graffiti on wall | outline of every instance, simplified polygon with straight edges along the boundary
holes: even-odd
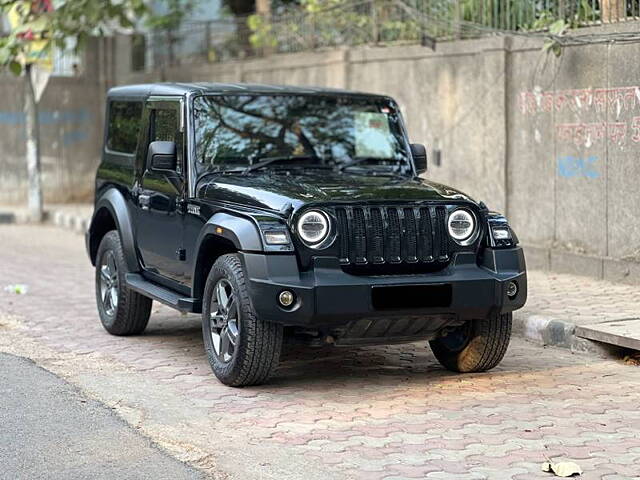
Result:
[[[561,156],[557,158],[557,174],[562,177],[567,178],[580,178],[595,179],[600,177],[597,167],[598,157],[596,156],[581,157],[568,155],[570,156]]]
[[[520,92],[518,99],[518,109],[524,115],[533,115],[564,111],[579,112],[593,112],[605,115],[610,111],[619,120],[621,116],[630,118],[626,120],[591,122],[556,123],[555,128],[556,137],[559,142],[572,143],[576,146],[583,146],[588,148],[597,143],[605,141],[618,145],[624,145],[628,143],[640,143],[640,116],[632,114],[640,109],[640,86],[630,86],[626,87],[573,89],[554,91],[541,91],[537,90]]]

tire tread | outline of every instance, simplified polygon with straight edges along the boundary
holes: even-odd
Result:
[[[472,320],[471,331],[471,337],[467,345],[460,352],[454,352],[446,348],[440,339],[432,340],[430,344],[433,352],[440,363],[447,369],[458,372],[481,372],[489,370],[498,365],[505,355],[510,341],[512,324],[512,315],[510,314],[494,315],[486,319]]]
[[[203,334],[208,335],[208,320],[206,316],[210,311],[211,294],[217,279],[228,272],[233,278],[238,287],[236,293],[240,297],[241,319],[241,339],[247,339],[240,346],[241,351],[238,352],[237,364],[222,367],[208,345],[207,352],[212,369],[218,378],[224,383],[231,386],[243,386],[258,385],[267,381],[276,369],[279,362],[280,353],[282,346],[283,331],[281,325],[274,323],[262,321],[258,318],[253,307],[245,279],[243,267],[237,254],[227,254],[220,257],[215,263],[207,279],[207,283],[205,287],[205,300],[206,306],[203,310]]]
[[[105,250],[112,249],[114,252],[118,270],[118,280],[119,284],[118,303],[115,319],[111,322],[101,307],[101,301],[99,297],[99,285],[96,283],[96,293],[98,308],[103,326],[110,334],[121,336],[141,334],[146,328],[151,314],[152,300],[145,296],[126,287],[125,280],[125,270],[126,262],[119,234],[116,230],[112,230],[103,237],[98,250],[96,266],[96,282],[99,282],[100,260]]]

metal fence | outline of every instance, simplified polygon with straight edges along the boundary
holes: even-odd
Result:
[[[459,38],[473,38],[489,34],[515,32],[542,32],[560,19],[570,28],[635,20],[640,17],[640,0],[365,0],[353,2],[332,1],[329,7],[311,10],[299,6],[274,12],[268,17],[251,16],[215,21],[189,23],[178,31],[153,32],[135,44],[133,67],[139,69],[198,62],[213,62],[278,53],[309,51],[330,47],[373,44],[416,43],[432,45],[437,41]]]

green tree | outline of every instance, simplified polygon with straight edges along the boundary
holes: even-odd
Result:
[[[26,128],[26,150],[29,191],[28,195],[30,217],[36,221],[42,220],[42,195],[40,163],[38,108],[33,79],[34,66],[38,59],[34,57],[34,46],[37,42],[39,55],[45,55],[55,47],[64,49],[72,43],[77,50],[82,49],[90,36],[101,35],[119,28],[130,28],[134,26],[134,20],[145,14],[147,10],[143,0],[54,0],[0,0],[0,15],[11,16],[13,27],[8,35],[0,38],[0,68],[8,68],[14,75],[22,75],[25,82],[25,101],[24,108]]]

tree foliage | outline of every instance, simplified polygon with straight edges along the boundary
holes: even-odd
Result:
[[[165,11],[151,13],[146,21],[147,26],[153,29],[163,30],[167,31],[171,30],[175,30],[181,27],[184,20],[192,14],[200,4],[200,0],[164,0],[163,2],[166,7]]]
[[[57,0],[52,4],[52,0],[0,0],[0,14],[15,13],[20,19],[20,26],[11,30],[7,36],[0,38],[0,66],[8,67],[14,74],[20,74],[32,46],[34,40],[42,40],[46,51],[54,47],[65,48],[73,41],[77,49],[82,48],[90,36],[103,34],[121,29],[133,28],[135,20],[148,12],[144,0]]]
[[[266,47],[283,52],[304,50],[327,46],[421,40],[424,35],[439,39],[475,37],[481,32],[506,32],[510,31],[547,32],[553,37],[567,29],[589,24],[600,20],[603,14],[595,8],[592,0],[549,0],[544,2],[527,0],[405,0],[399,3],[386,0],[368,0],[359,2],[351,0],[300,0],[299,3],[279,4],[279,14],[264,19],[256,15],[249,18],[248,25],[252,32],[251,43],[255,48]],[[556,46],[551,50],[558,53]]]

